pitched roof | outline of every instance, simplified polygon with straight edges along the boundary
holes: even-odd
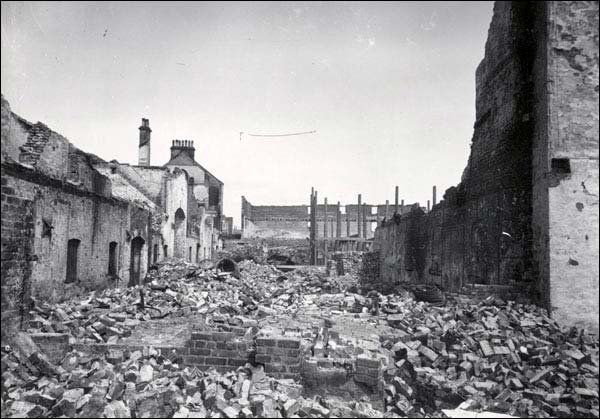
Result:
[[[109,178],[111,182],[111,190],[114,197],[121,199],[125,201],[137,204],[139,206],[153,210],[157,208],[156,204],[118,172],[113,173],[110,167],[106,166],[97,166],[96,170],[103,175]]]
[[[181,149],[176,155],[171,157],[171,159],[162,167],[171,166],[195,166],[200,168],[207,173],[222,185],[225,184],[221,181],[203,166],[197,162]]]

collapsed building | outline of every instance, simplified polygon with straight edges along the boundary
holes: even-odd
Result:
[[[277,239],[290,240],[297,239],[304,240],[309,238],[311,217],[310,211],[311,205],[291,205],[285,206],[263,205],[253,205],[242,195],[241,221],[243,238]],[[374,238],[374,232],[379,222],[389,216],[393,210],[388,203],[384,204],[374,205],[364,203],[341,205],[339,202],[335,205],[320,204],[316,205],[316,237],[363,237],[369,239]],[[401,214],[406,213],[419,204],[406,205],[402,202],[396,211]]]
[[[2,336],[19,327],[30,307],[32,298],[53,301],[64,299],[82,291],[139,284],[151,264],[168,257],[175,257],[197,262],[210,257],[221,248],[220,237],[222,210],[223,183],[195,161],[193,143],[176,140],[171,148],[171,159],[163,166],[150,166],[150,128],[148,119],[143,119],[140,128],[140,158],[137,166],[112,161],[108,162],[77,148],[65,138],[40,122],[32,123],[13,113],[7,101],[2,96],[2,191],[2,263]]]
[[[598,280],[599,276],[598,193],[598,2],[496,2],[485,50],[485,56],[476,71],[476,117],[469,160],[459,185],[446,190],[443,201],[433,207],[430,213],[417,210],[387,221],[376,231],[375,249],[379,250],[381,287],[388,288],[398,283],[435,284],[449,291],[482,284],[484,290],[516,289],[518,293],[530,292],[533,299],[548,308],[556,319],[564,323],[598,330]]]

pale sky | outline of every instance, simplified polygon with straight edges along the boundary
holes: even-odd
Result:
[[[172,139],[194,140],[197,161],[225,183],[225,213],[239,225],[241,194],[254,204],[274,205],[308,204],[311,185],[331,202],[354,203],[359,192],[366,203],[394,202],[394,186],[399,184],[401,199],[426,205],[433,185],[437,185],[439,200],[447,188],[457,184],[467,162],[475,115],[475,69],[482,58],[493,6],[492,2],[140,2],[25,2],[2,2],[1,72],[2,92],[14,112],[33,122],[41,121],[79,147],[104,159],[137,164],[138,128],[142,117],[150,118],[153,166],[167,162]],[[244,137],[241,143],[239,133],[282,134],[314,130],[317,134],[276,138]]]

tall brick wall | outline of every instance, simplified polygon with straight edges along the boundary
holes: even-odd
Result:
[[[31,294],[31,285],[29,279],[31,272],[31,266],[34,256],[33,248],[34,212],[33,200],[23,196],[15,189],[16,185],[5,175],[3,167],[1,179],[2,222],[1,229],[1,265],[0,269],[1,275],[1,321],[2,339],[20,327],[27,310],[25,303]]]
[[[599,136],[598,2],[560,2],[549,2],[544,10],[544,18],[547,23],[542,34],[544,43],[538,56],[543,64],[544,77],[538,77],[538,90],[546,95],[540,109],[539,134],[536,138],[536,148],[539,154],[536,164],[535,190],[537,205],[534,211],[535,217],[536,245],[540,255],[540,271],[544,273],[540,291],[557,320],[579,326],[587,326],[598,331],[599,241],[599,203],[598,164]]]
[[[403,216],[385,223],[376,233],[375,249],[380,251],[381,280],[388,283],[409,282],[433,283],[454,291],[466,284],[519,285],[534,283],[533,297],[547,306],[560,321],[598,329],[598,2],[496,2],[483,60],[476,71],[476,118],[470,156],[460,184],[447,190],[443,200],[419,221]],[[408,268],[406,262],[410,253],[424,259]]]
[[[416,212],[385,224],[378,236],[378,245],[381,249],[381,269],[384,280],[395,282],[427,282],[455,290],[466,284],[504,284],[531,279],[531,198],[532,148],[534,124],[531,71],[535,46],[529,22],[534,14],[534,5],[527,3],[496,2],[483,60],[476,70],[476,117],[470,155],[461,183],[455,188],[447,190],[443,201],[433,207],[430,214],[418,216]]]

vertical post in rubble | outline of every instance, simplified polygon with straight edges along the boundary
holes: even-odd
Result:
[[[398,209],[399,201],[399,188],[397,185],[395,188],[395,200],[394,215],[398,214],[399,213]]]
[[[312,236],[311,245],[311,264],[316,265],[317,248],[316,244],[317,234],[317,224],[316,220],[317,220],[316,216],[317,208],[317,191],[315,190],[312,197],[311,208],[311,232]]]
[[[324,234],[323,234],[326,239],[328,236],[328,200],[325,196],[324,201],[324,215],[323,217],[324,221],[323,223],[324,227],[323,228]]]
[[[377,204],[376,209],[376,228],[379,227],[380,223],[379,204],[378,206]]]
[[[402,214],[404,211],[404,199],[402,199],[401,202],[401,206],[400,213]]]
[[[436,185],[433,186],[432,206],[435,206],[437,202],[436,195],[437,190],[436,189]]]
[[[346,237],[350,237],[351,234],[349,233],[351,232],[350,227],[350,214],[348,206],[346,206]]]
[[[363,203],[363,214],[362,218],[363,222],[363,238],[367,239],[367,207],[366,203]]]
[[[362,237],[361,234],[361,194],[358,194],[358,198],[357,215],[357,236],[358,238]]]
[[[389,200],[386,200],[385,205],[385,219],[386,221],[389,220]]]
[[[341,216],[340,207],[340,203],[338,200],[336,208],[336,237],[341,237]]]
[[[311,192],[309,206],[310,210],[309,217],[309,235],[310,257],[310,264],[313,265],[314,263],[313,259],[314,251],[314,233],[313,235],[314,227],[313,217],[314,211],[313,205],[314,203],[314,187],[311,187]]]
[[[427,212],[430,212],[430,200],[427,200]]]

